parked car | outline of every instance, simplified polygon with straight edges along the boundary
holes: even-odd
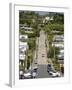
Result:
[[[24,79],[24,75],[19,75],[19,79]]]
[[[23,71],[19,71],[19,79],[24,79]]]
[[[49,74],[53,77],[60,77],[61,76],[59,72],[54,71],[50,71]]]
[[[33,71],[32,74],[32,78],[36,78],[37,76],[37,72]]]
[[[47,66],[47,72],[51,71],[52,70],[52,66],[53,65],[49,64]]]
[[[53,69],[51,64],[48,64],[47,67],[47,71],[49,74],[50,75],[53,77],[60,77],[61,76],[59,72],[57,72]]]
[[[28,73],[24,73],[24,78],[26,79],[30,79],[32,76],[30,72],[26,72]]]

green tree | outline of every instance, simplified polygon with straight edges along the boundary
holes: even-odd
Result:
[[[54,16],[54,23],[64,24],[64,14],[62,13],[56,13]]]

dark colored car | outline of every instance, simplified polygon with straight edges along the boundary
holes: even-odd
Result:
[[[24,79],[24,75],[19,75],[19,79]]]
[[[32,70],[31,73],[34,72],[38,73],[37,72],[37,68],[36,68]]]
[[[53,65],[49,64],[47,66],[47,72],[51,71],[52,70],[52,66]]]

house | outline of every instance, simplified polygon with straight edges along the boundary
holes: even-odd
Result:
[[[64,49],[61,49],[60,52],[60,54],[64,54]]]
[[[60,64],[64,64],[64,49],[62,49],[61,48],[60,53],[58,56],[58,61]]]
[[[53,17],[46,16],[43,20],[43,23],[47,23],[48,21],[52,21],[53,19]]]
[[[19,39],[28,39],[28,36],[26,35],[19,35]]]
[[[24,48],[28,49],[28,45],[27,42],[21,42],[20,40],[19,44],[19,48],[25,47]]]
[[[53,34],[57,34],[61,32],[57,30],[56,30],[52,30],[51,33]]]
[[[64,47],[63,43],[52,42],[52,46],[53,46],[63,49],[61,48],[65,48]]]
[[[26,55],[20,54],[19,57],[19,65],[25,66],[24,65],[24,63]]]
[[[31,31],[33,29],[31,27],[27,27],[24,26],[20,28],[23,29],[27,31]]]
[[[64,64],[64,53],[60,54],[58,56],[58,61],[60,64]]]
[[[25,64],[24,62],[26,59],[26,52],[28,48],[28,46],[27,42],[21,42],[20,40],[19,45],[19,54],[20,52],[19,57],[19,65],[21,65],[21,69]],[[27,37],[26,36],[26,38],[27,38]]]
[[[23,27],[27,27],[29,26],[25,23],[23,24],[19,24],[19,28],[21,29]]]
[[[19,53],[22,54],[26,54],[26,52],[27,48],[25,47],[20,47],[19,49]]]
[[[60,65],[64,65],[64,60],[58,60],[58,61]]]
[[[53,16],[51,17],[47,16],[46,15],[45,20],[50,21],[48,20],[53,20]]]
[[[26,52],[28,48],[28,46],[27,42],[20,42],[19,47],[19,53],[22,54],[26,54]]]
[[[19,56],[19,60],[23,61],[24,59],[25,61],[25,56],[27,55],[20,54]]]
[[[28,38],[28,36],[26,35],[19,35],[19,40],[23,42],[27,40]]]
[[[19,27],[21,29],[28,33],[32,33],[33,31],[32,32],[33,28],[26,24],[26,23],[24,24],[20,24]]]
[[[27,27],[24,26],[20,28],[22,29],[27,33],[33,33],[33,28],[31,27]]]
[[[64,53],[60,54],[58,56],[59,60],[64,60]]]
[[[54,35],[53,41],[58,42],[63,42],[64,40],[64,36],[62,35]]]

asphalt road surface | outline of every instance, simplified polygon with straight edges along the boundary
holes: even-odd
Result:
[[[37,77],[35,78],[51,78],[53,76],[49,75],[49,73],[47,71],[47,63],[48,65],[47,59],[48,61],[47,55],[45,42],[46,40],[46,36],[44,32],[45,31],[40,31],[40,35],[38,44],[38,48],[37,55],[38,53],[37,58],[35,57],[32,65],[33,67],[36,66],[38,67],[37,73]],[[52,61],[50,60],[49,61],[52,65]],[[36,58],[36,59],[35,60],[35,58]],[[35,63],[36,63],[36,64],[35,65]]]
[[[48,78],[52,77],[48,74],[47,69],[47,65],[38,65],[37,75],[38,73],[37,78]]]
[[[40,34],[38,47],[38,56],[37,61],[38,65],[46,65],[47,63],[47,56],[45,44],[46,37],[44,31],[40,31]]]
[[[44,32],[45,31],[40,31],[40,34],[38,46],[38,54],[37,61],[38,67],[37,74],[38,74],[37,78],[47,78],[52,77],[48,74],[47,69],[47,63],[48,65],[47,58],[48,60],[47,55],[46,48],[45,44],[46,36]]]
[[[38,48],[35,52],[34,59],[32,64],[32,68],[37,66],[38,67],[37,72],[37,77],[35,78],[52,78],[52,76],[48,74],[50,73],[47,72],[47,63],[48,65],[47,59],[52,65],[52,61],[51,60],[47,58],[47,54],[45,42],[46,40],[46,36],[44,32],[45,31],[40,31],[40,38],[39,36],[38,41],[37,45],[38,43]],[[36,56],[36,52],[37,54],[37,59]]]

